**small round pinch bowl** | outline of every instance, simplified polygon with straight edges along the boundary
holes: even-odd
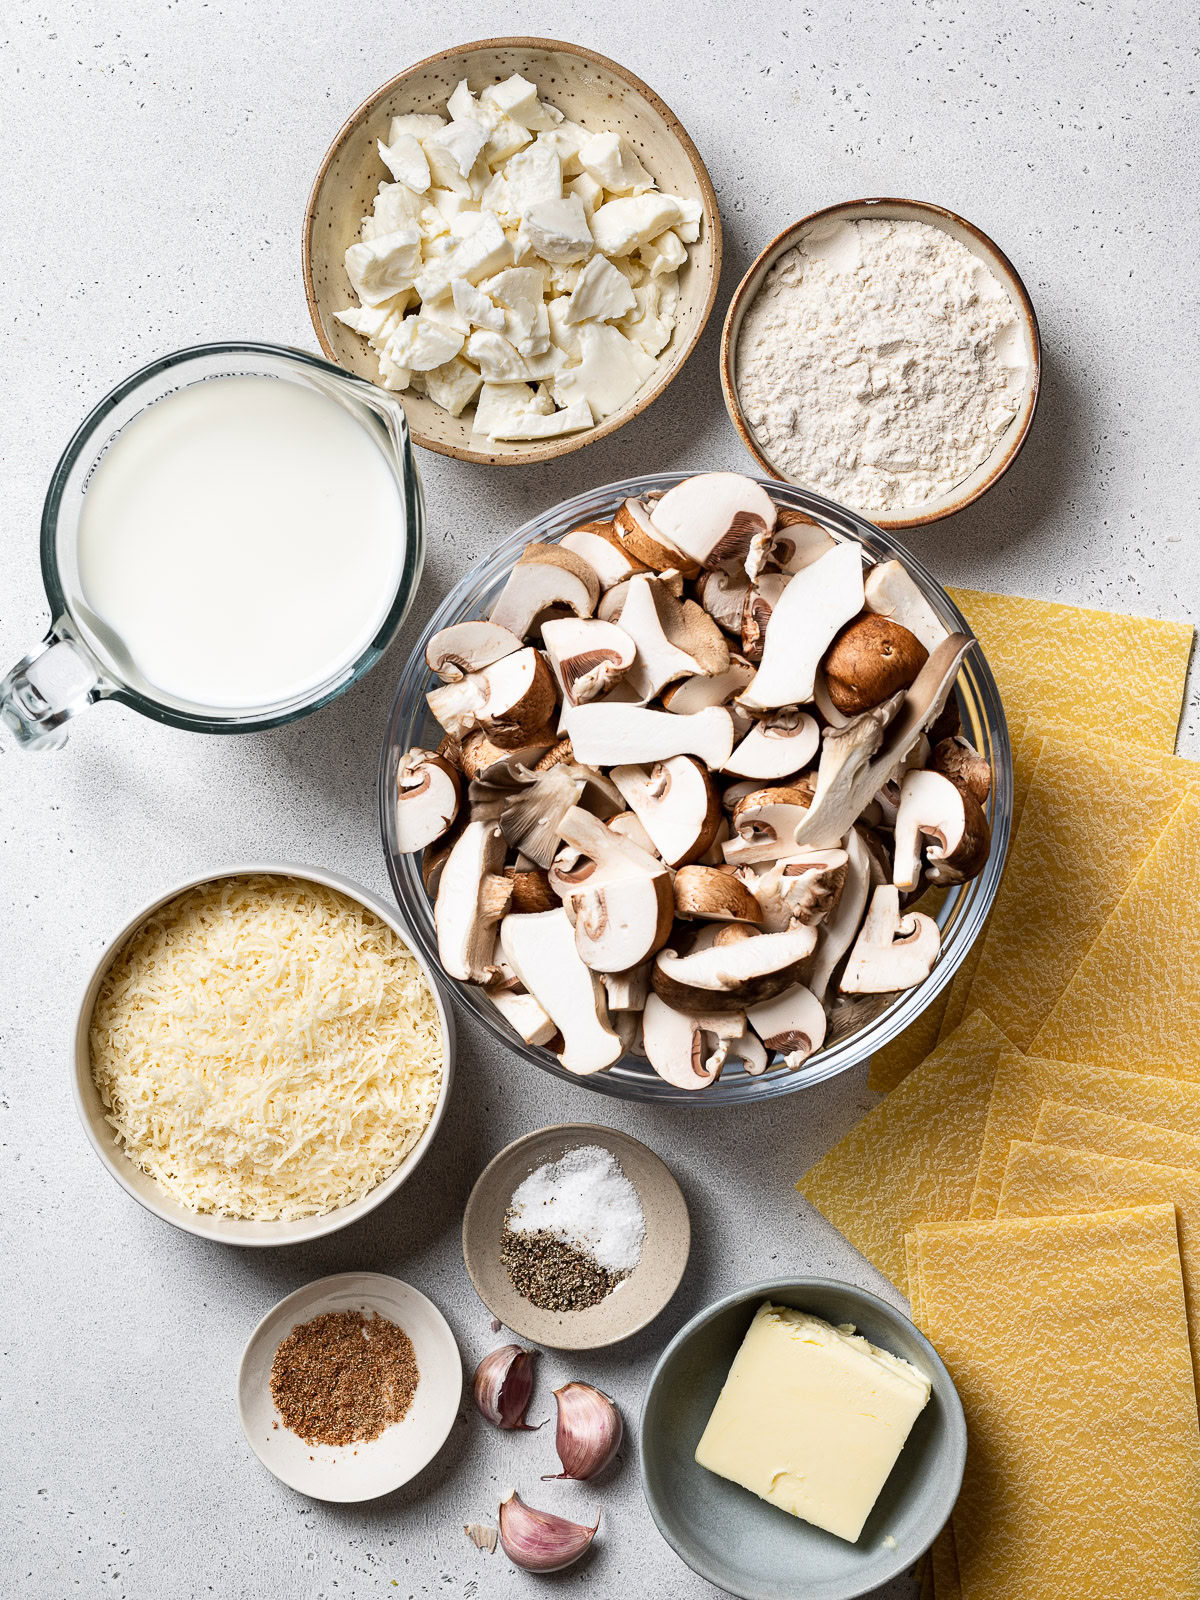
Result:
[[[340,128],[320,166],[309,199],[303,226],[303,271],[310,314],[321,349],[330,360],[374,383],[379,379],[375,357],[356,334],[335,319],[335,312],[355,302],[344,267],[344,251],[356,240],[361,219],[369,211],[379,184],[389,176],[376,148],[393,115],[441,111],[456,85],[465,78],[473,94],[516,73],[536,84],[542,96],[586,128],[618,132],[636,152],[662,191],[700,200],[703,210],[701,233],[679,273],[679,308],[674,334],[641,387],[621,409],[588,430],[542,443],[482,440],[471,432],[471,415],[456,417],[411,390],[401,397],[415,443],[458,459],[496,465],[523,465],[557,458],[608,436],[648,407],[679,373],[700,336],[715,303],[722,257],[721,223],[711,179],[697,149],[676,116],[651,88],[618,63],[571,43],[525,36],[480,40],[440,52],[409,67],[373,92]]]
[[[438,1308],[411,1285],[385,1275],[368,1272],[347,1272],[312,1282],[277,1303],[256,1327],[246,1345],[238,1371],[237,1406],[245,1437],[258,1458],[280,1481],[313,1498],[341,1503],[360,1502],[389,1493],[417,1476],[438,1453],[449,1434],[457,1414],[462,1388],[462,1362],[452,1331]],[[279,1343],[297,1326],[325,1314],[348,1311],[382,1316],[404,1329],[412,1342],[420,1379],[408,1413],[375,1439],[342,1446],[310,1445],[281,1425],[270,1390],[270,1372]]]
[[[73,1097],[85,1133],[98,1158],[121,1188],[155,1216],[189,1233],[230,1245],[265,1247],[303,1243],[329,1235],[359,1220],[400,1189],[424,1158],[443,1120],[453,1080],[455,1039],[453,1011],[448,1003],[446,981],[436,963],[432,966],[393,907],[347,876],[326,869],[286,862],[250,862],[197,872],[177,882],[137,909],[106,945],[87,982],[78,1007],[74,1039]],[[152,1176],[136,1165],[126,1154],[108,1121],[92,1074],[89,1032],[94,1007],[106,970],[127,941],[150,915],[191,888],[226,878],[245,876],[279,876],[309,881],[341,893],[375,914],[391,928],[415,959],[434,997],[440,1022],[443,1051],[443,1069],[439,1096],[427,1126],[393,1172],[362,1197],[324,1214],[288,1220],[254,1220],[193,1211],[172,1198]]]
[[[986,234],[957,214],[931,203],[895,198],[871,198],[840,203],[815,212],[788,226],[766,246],[741,280],[729,304],[722,332],[720,366],[726,410],[743,442],[761,468],[777,480],[784,476],[764,451],[744,413],[738,391],[738,345],[745,315],[757,296],[770,269],[817,224],[874,220],[916,221],[942,229],[984,263],[1006,291],[1016,311],[1028,372],[1020,407],[984,462],[945,494],[920,505],[872,515],[877,528],[893,531],[926,525],[963,510],[999,481],[1019,454],[1031,429],[1040,391],[1041,349],[1037,318],[1029,294],[1011,261]]]
[[[988,860],[980,876],[947,890],[939,905],[932,894],[920,907],[941,925],[941,953],[930,974],[921,984],[895,995],[878,997],[879,1011],[847,1035],[832,1027],[823,1047],[794,1072],[780,1063],[755,1076],[734,1065],[699,1093],[676,1087],[657,1075],[648,1061],[629,1054],[606,1071],[580,1077],[565,1070],[550,1051],[526,1045],[477,988],[454,981],[452,990],[471,1016],[508,1048],[543,1070],[599,1093],[625,1099],[710,1105],[741,1104],[813,1087],[860,1063],[907,1028],[948,984],[982,928],[1000,881],[1010,829],[1013,798],[1011,749],[998,688],[979,647],[967,651],[954,688],[965,734],[991,765],[994,783],[985,807],[993,840]],[[543,512],[503,541],[448,594],[432,616],[403,668],[384,741],[379,772],[379,803],[384,852],[395,894],[413,939],[432,967],[439,963],[433,908],[422,883],[420,855],[398,850],[395,798],[400,758],[415,745],[436,748],[443,735],[427,708],[425,693],[439,684],[424,660],[426,645],[435,633],[455,622],[488,616],[519,554],[531,542],[556,542],[589,520],[610,520],[624,499],[665,491],[692,473],[668,473],[633,478],[598,487]],[[873,560],[899,559],[947,630],[971,634],[970,625],[928,571],[888,533],[812,492],[774,480],[759,479],[779,507],[803,514],[836,537],[856,539]]]
[[[869,1593],[912,1566],[944,1526],[959,1492],[966,1455],[966,1425],[954,1384],[935,1350],[903,1314],[866,1291],[849,1284],[814,1278],[783,1278],[737,1289],[697,1315],[681,1329],[660,1357],[645,1393],[639,1432],[639,1458],[643,1491],[658,1529],[680,1557],[706,1580],[741,1600],[850,1600]],[[803,1310],[836,1326],[849,1323],[872,1343],[917,1367],[932,1383],[931,1397],[915,1424],[857,1542],[850,1543],[785,1512],[697,1464],[693,1454],[757,1307],[767,1300]]]

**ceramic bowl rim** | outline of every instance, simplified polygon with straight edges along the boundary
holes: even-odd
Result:
[[[1040,329],[1036,313],[1024,281],[1005,252],[982,229],[951,210],[935,203],[892,196],[874,196],[839,202],[816,210],[785,227],[761,250],[740,281],[729,302],[722,329],[720,348],[720,379],[727,412],[743,444],[764,472],[779,481],[790,482],[763,452],[746,421],[736,387],[736,356],[743,318],[773,260],[803,232],[822,220],[839,218],[864,207],[902,207],[925,216],[934,226],[943,227],[947,221],[962,229],[998,261],[1010,277],[1017,299],[1016,308],[1031,341],[1033,360],[1022,403],[1023,414],[996,455],[996,462],[986,477],[967,493],[954,494],[931,510],[900,514],[862,511],[858,513],[888,533],[928,525],[962,511],[993,487],[1012,466],[1029,436],[1040,399],[1042,364]]]

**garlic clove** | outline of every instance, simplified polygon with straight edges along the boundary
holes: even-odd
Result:
[[[560,1474],[542,1476],[546,1478],[585,1480],[596,1476],[611,1462],[623,1438],[623,1423],[621,1415],[612,1399],[588,1383],[572,1382],[555,1391],[558,1413],[556,1436],[556,1448],[563,1469]]]
[[[516,1566],[530,1572],[551,1572],[560,1570],[576,1562],[589,1547],[599,1526],[599,1512],[595,1524],[590,1527],[529,1507],[513,1490],[499,1507],[500,1544]]]
[[[513,1343],[495,1350],[481,1360],[474,1375],[473,1390],[476,1405],[483,1416],[499,1428],[506,1430],[533,1431],[524,1419],[533,1388],[532,1366],[535,1353]]]

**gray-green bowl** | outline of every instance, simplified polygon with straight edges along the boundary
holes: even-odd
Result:
[[[741,1600],[855,1600],[904,1571],[927,1549],[948,1518],[960,1489],[966,1453],[966,1431],[961,1405],[947,1370],[931,1345],[902,1313],[854,1285],[816,1278],[784,1278],[747,1286],[726,1296],[688,1322],[666,1348],[651,1377],[642,1409],[639,1452],[643,1489],[652,1515],[664,1537],[693,1571]],[[767,1299],[807,1311],[836,1325],[850,1323],[870,1341],[921,1368],[934,1388],[857,1543],[851,1544],[791,1516],[696,1464],[693,1453],[758,1304]]]

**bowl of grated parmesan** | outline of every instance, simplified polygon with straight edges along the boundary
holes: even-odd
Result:
[[[451,1083],[455,1031],[440,979],[416,950],[395,912],[364,888],[335,872],[287,863],[239,865],[193,876],[141,907],[110,942],[90,976],[79,1009],[75,1040],[74,1096],[85,1131],[98,1156],[121,1187],[155,1215],[189,1232],[247,1247],[309,1241],[355,1222],[397,1190],[419,1165],[441,1123]]]

